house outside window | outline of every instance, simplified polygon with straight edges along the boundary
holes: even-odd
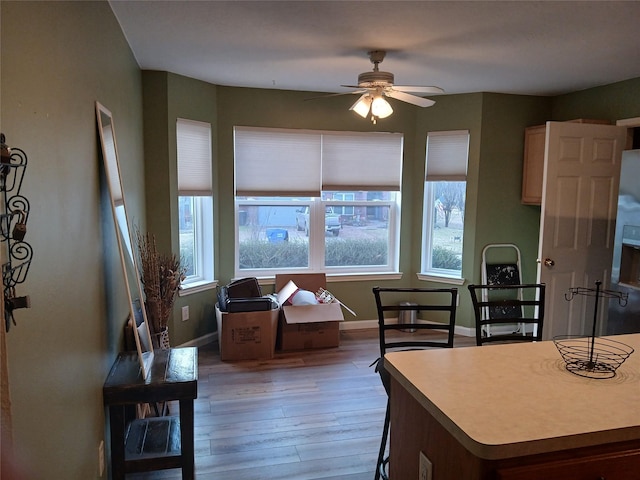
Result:
[[[177,119],[176,131],[177,135],[178,195],[178,210],[180,253],[181,260],[186,267],[186,278],[182,284],[186,291],[213,282],[213,207],[211,149],[211,126],[207,123],[183,119]]]
[[[462,279],[462,259],[463,255],[466,185],[466,179],[469,145],[469,131],[455,131],[428,132],[427,143],[423,211],[422,274],[437,277],[456,279]]]
[[[270,276],[279,272],[308,271],[339,274],[397,272],[400,200],[399,194],[402,158],[402,136],[397,134],[372,134],[235,127],[236,217],[236,276]]]

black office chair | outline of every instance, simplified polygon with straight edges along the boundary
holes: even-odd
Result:
[[[389,288],[373,287],[373,293],[375,298],[378,315],[380,357],[374,362],[388,396],[383,433],[376,467],[375,480],[388,479],[387,468],[388,458],[384,459],[390,424],[390,376],[384,365],[384,355],[389,351],[421,349],[438,347],[453,348],[455,320],[458,288],[442,289],[412,288]]]
[[[476,341],[478,346],[488,343],[496,343],[538,341],[542,340],[542,334],[545,308],[545,284],[497,285],[468,285],[470,291],[475,317]],[[518,325],[526,331],[517,332]],[[528,326],[532,327],[530,332]]]

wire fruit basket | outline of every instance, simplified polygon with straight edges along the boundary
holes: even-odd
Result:
[[[617,368],[634,352],[633,348],[623,343],[605,338],[565,336],[553,338],[554,343],[565,363],[568,371],[577,375],[592,378],[610,378],[615,376]]]
[[[565,294],[565,298],[569,301],[576,295],[593,296],[595,300],[592,333],[591,337],[568,336],[556,336],[553,340],[556,347],[564,361],[569,372],[584,377],[599,379],[615,377],[617,368],[634,352],[633,348],[623,343],[607,338],[597,338],[595,334],[599,299],[603,297],[610,298],[617,298],[621,305],[625,307],[628,296],[624,293],[600,289],[601,281],[595,281],[596,289],[579,287],[570,289],[569,294]]]

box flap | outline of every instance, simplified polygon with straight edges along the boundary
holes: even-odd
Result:
[[[283,305],[298,289],[297,285],[291,280],[285,285],[285,286],[278,290],[276,295],[277,301],[279,305]]]
[[[298,288],[310,291],[314,293],[318,291],[319,288],[326,288],[326,277],[324,273],[314,273],[312,274],[276,274],[275,279],[275,291],[278,292],[291,280],[295,283]]]
[[[334,303],[329,304],[308,305],[292,306],[284,306],[283,309],[285,321],[289,324],[314,323],[332,321],[343,321],[344,319],[340,304]]]

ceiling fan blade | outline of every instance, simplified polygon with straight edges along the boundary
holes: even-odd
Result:
[[[435,104],[433,100],[412,95],[402,92],[394,90],[389,90],[391,91],[385,92],[386,95],[392,98],[421,107],[429,107]]]
[[[402,86],[394,85],[392,88],[396,90],[408,92],[424,93],[437,94],[444,93],[444,90],[439,87],[433,86]]]
[[[359,94],[365,93],[367,91],[365,90],[361,90],[357,91],[345,92],[338,93],[328,94],[316,96],[305,99],[306,100],[312,100],[331,97],[346,95]]]
[[[348,88],[353,88],[357,90],[358,92],[362,93],[368,90],[367,88],[359,85],[341,85],[341,87]]]

